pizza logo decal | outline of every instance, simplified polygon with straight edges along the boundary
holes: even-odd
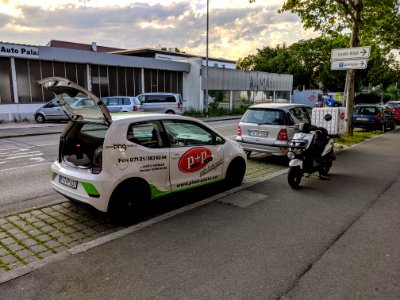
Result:
[[[182,157],[180,159],[178,165],[180,171],[186,173],[192,173],[200,170],[204,168],[207,164],[213,160],[212,153],[209,149],[202,147],[198,147],[200,148],[193,148],[184,153]]]

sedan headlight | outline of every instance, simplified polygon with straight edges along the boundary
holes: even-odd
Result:
[[[291,151],[290,150],[287,154],[287,157],[291,160],[293,160],[295,157],[295,153]]]

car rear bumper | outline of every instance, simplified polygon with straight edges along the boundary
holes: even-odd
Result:
[[[237,142],[242,146],[245,151],[250,151],[268,153],[279,156],[285,156],[287,153],[287,144],[277,145],[265,145],[253,143],[246,142],[242,140],[238,139],[236,139],[236,143]]]

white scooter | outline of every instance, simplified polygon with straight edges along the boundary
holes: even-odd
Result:
[[[330,138],[326,129],[306,123],[295,125],[295,132],[293,139],[289,140],[289,146],[287,155],[290,160],[289,164],[288,181],[289,185],[293,188],[298,188],[299,185],[304,174],[308,174],[308,178],[313,172],[319,172],[319,179],[326,179],[332,165],[332,161],[336,159],[333,152],[334,140]]]

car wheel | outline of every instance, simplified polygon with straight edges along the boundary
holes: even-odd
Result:
[[[235,158],[230,164],[227,170],[225,178],[225,183],[227,188],[233,188],[238,186],[242,183],[245,173],[246,169],[246,165],[244,160],[241,158]]]
[[[144,214],[150,199],[150,189],[147,183],[143,181],[137,180],[128,180],[121,183],[114,191],[111,196],[110,201],[108,212],[113,221],[124,223],[134,221]]]
[[[35,117],[35,121],[38,123],[43,123],[45,122],[45,118],[44,115],[40,114],[36,114]]]
[[[166,111],[166,114],[175,114],[175,112],[170,110]]]
[[[288,175],[287,180],[288,180],[288,184],[294,189],[296,189],[298,188],[301,181],[302,175],[303,175],[301,170],[300,167],[289,167]]]

